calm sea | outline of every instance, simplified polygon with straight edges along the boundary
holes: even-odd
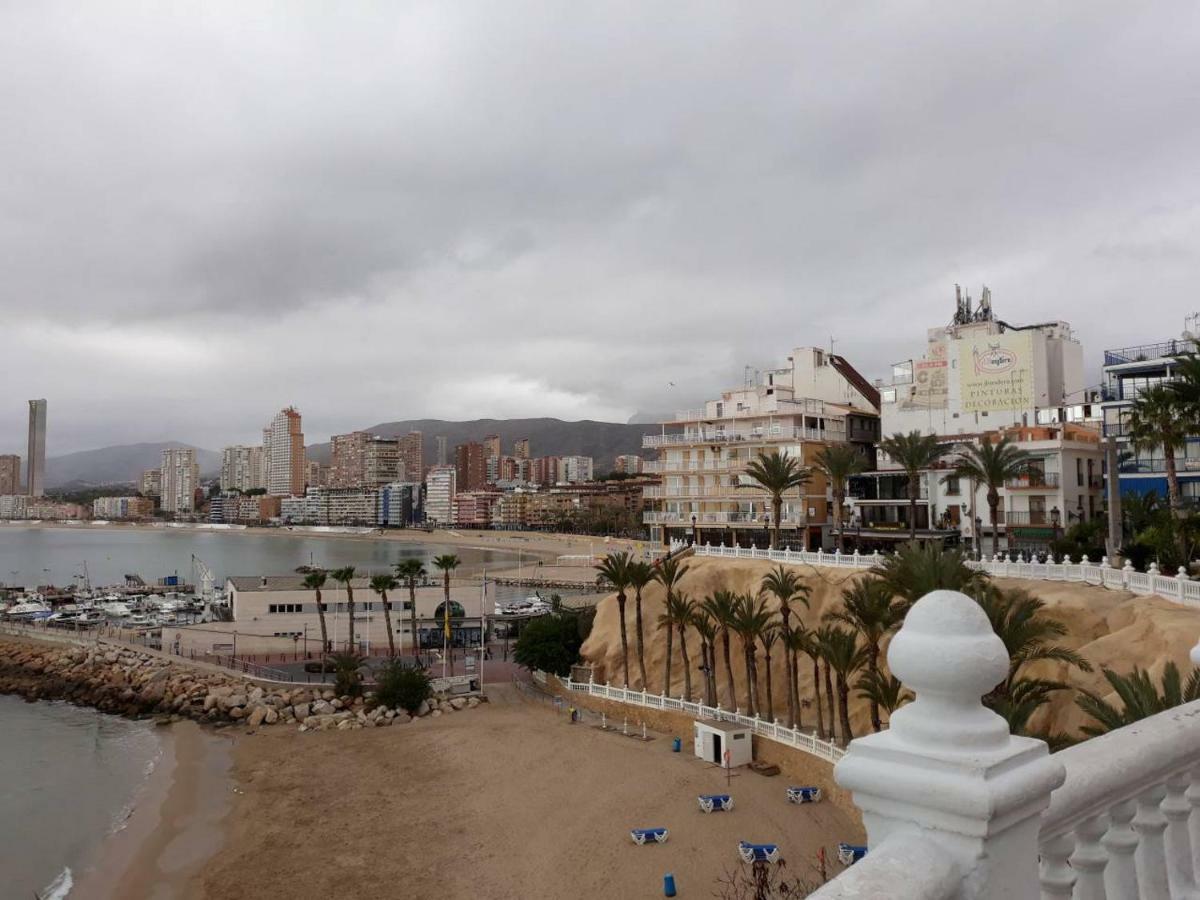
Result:
[[[104,837],[120,828],[130,812],[137,791],[150,774],[162,751],[152,723],[130,721],[62,703],[28,703],[17,697],[0,695],[0,836],[0,871],[3,877],[0,895],[27,900],[36,895],[59,898],[65,896]]]
[[[174,529],[125,528],[30,528],[0,526],[0,582],[22,585],[53,584],[66,587],[86,568],[93,586],[121,584],[126,574],[137,574],[149,582],[164,576],[178,574],[183,581],[192,581],[191,555],[197,556],[212,570],[220,586],[227,576],[289,575],[300,565],[313,564],[327,568],[352,565],[364,573],[384,572],[401,559],[413,557],[429,560],[440,553],[453,552],[461,558],[464,570],[477,570],[482,566],[508,568],[516,565],[517,553],[382,540],[344,539],[293,534],[257,534],[253,532],[190,532]]]

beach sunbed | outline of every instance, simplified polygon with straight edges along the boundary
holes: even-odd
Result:
[[[638,845],[643,845],[650,841],[660,843],[666,843],[669,833],[667,828],[662,828],[640,828],[632,829],[630,833],[634,843]]]
[[[751,863],[757,860],[765,861],[773,863],[778,862],[780,857],[778,845],[774,844],[757,844],[741,841],[738,845],[738,854],[744,862]]]
[[[852,845],[845,843],[838,843],[838,860],[845,866],[849,866],[862,859],[867,852],[868,848],[864,845]]]
[[[799,804],[804,803],[817,802],[822,799],[822,795],[821,788],[813,786],[793,786],[787,788],[787,801]]]
[[[714,794],[712,795],[700,795],[698,798],[699,808],[706,813],[710,813],[715,810],[723,810],[727,811],[733,809],[733,800],[730,794]]]

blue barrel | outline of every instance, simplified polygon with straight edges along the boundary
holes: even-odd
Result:
[[[676,737],[673,739],[673,743],[672,747],[673,751],[677,753],[681,752],[682,742],[680,737]]]
[[[676,896],[676,887],[673,874],[668,873],[664,875],[664,896],[668,897],[672,897]]]

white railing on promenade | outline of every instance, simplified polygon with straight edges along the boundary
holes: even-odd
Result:
[[[1008,673],[1008,653],[976,601],[954,591],[934,591],[915,604],[887,651],[889,668],[917,698],[891,715],[890,729],[854,740],[834,771],[835,780],[850,791],[863,816],[870,848],[863,860],[810,896],[818,900],[879,897],[942,900],[1067,900],[1175,900],[1200,897],[1200,701],[1183,705],[1051,755],[1042,741],[1010,734],[1005,720],[982,705],[980,698]],[[1200,667],[1200,644],[1191,653],[1192,662]]]
[[[756,717],[745,716],[736,711],[731,711],[665,695],[588,682],[577,682],[565,679],[561,682],[569,690],[629,705],[682,713],[693,717],[740,724],[751,729],[753,734],[803,751],[834,763],[842,758],[844,751],[834,743],[820,739],[799,729],[794,729]]]
[[[992,576],[1091,584],[1117,590],[1126,590],[1140,596],[1156,595],[1183,605],[1200,607],[1200,581],[1194,581],[1181,571],[1177,576],[1166,576],[1159,573],[1156,565],[1152,563],[1148,572],[1137,572],[1128,561],[1123,568],[1111,567],[1106,557],[1096,564],[1085,557],[1073,563],[1067,556],[1061,561],[1027,562],[999,555],[992,559],[967,562],[971,567],[983,570]],[[815,551],[773,550],[703,544],[695,548],[696,555],[740,559],[759,559],[788,564],[865,569],[878,564],[884,557],[876,551],[870,554]],[[671,552],[688,547],[685,541],[672,541]]]

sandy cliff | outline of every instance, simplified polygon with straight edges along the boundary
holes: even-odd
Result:
[[[1086,689],[1107,693],[1100,667],[1105,666],[1124,673],[1136,665],[1149,669],[1156,678],[1166,663],[1173,660],[1185,673],[1192,667],[1187,655],[1200,637],[1200,612],[1157,597],[1136,597],[1131,594],[1086,585],[998,578],[996,584],[1006,588],[1024,588],[1047,603],[1047,612],[1068,626],[1068,634],[1059,642],[1079,652],[1096,668],[1089,674],[1051,663],[1029,668],[1030,674],[1057,678]],[[772,565],[764,561],[691,559],[679,588],[698,601],[721,587],[738,592],[755,590]],[[617,605],[614,594],[606,596],[599,604],[593,632],[581,650],[584,659],[595,666],[597,680],[622,683],[621,651]],[[826,611],[838,608],[842,590],[862,574],[845,570],[806,566],[798,569],[811,592],[809,609],[793,604],[802,622],[814,627]],[[656,629],[666,594],[659,584],[649,586],[643,594],[647,691],[662,692],[666,649],[665,632]],[[1085,720],[1068,692],[1060,692],[1032,724],[1072,732]],[[745,680],[740,641],[734,636],[731,646],[739,702],[731,704],[718,645],[718,688],[722,706],[745,706]],[[777,644],[772,654],[775,715],[782,722],[786,716],[786,684],[782,651]],[[815,722],[811,665],[803,655],[800,661],[800,687],[804,704],[802,719],[807,727]],[[630,686],[642,688],[636,658],[635,603],[631,592],[626,611],[630,650]],[[698,671],[699,639],[694,630],[688,630],[688,647],[693,669],[693,699],[702,699],[703,679]],[[676,633],[669,695],[682,696],[684,680]],[[852,698],[852,721],[856,735],[870,728],[866,703]],[[765,669],[762,647],[758,647],[759,669]],[[778,608],[773,599],[767,599],[771,608]]]

